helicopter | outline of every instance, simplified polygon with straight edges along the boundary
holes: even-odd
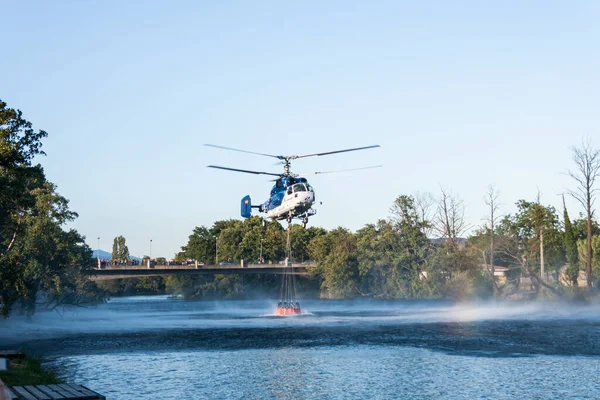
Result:
[[[309,184],[307,179],[291,172],[291,161],[301,158],[330,155],[339,153],[363,150],[380,147],[376,145],[319,153],[287,156],[267,154],[209,144],[205,144],[205,146],[275,158],[282,161],[284,173],[275,173],[259,171],[255,171],[212,165],[208,165],[207,168],[212,168],[250,174],[276,176],[275,183],[270,192],[270,198],[260,205],[252,205],[250,194],[241,199],[241,216],[248,219],[251,215],[252,209],[256,209],[273,220],[286,220],[289,224],[294,219],[300,219],[304,228],[307,224],[309,218],[317,213],[312,207],[315,202],[315,193],[313,187]],[[381,165],[324,172],[314,172],[313,175],[360,170],[381,167]]]

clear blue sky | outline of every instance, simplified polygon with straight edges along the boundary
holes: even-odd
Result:
[[[140,256],[149,252],[149,239],[153,239],[153,256],[173,257],[196,225],[210,225],[217,219],[239,218],[239,198],[249,193],[257,202],[266,200],[271,185],[265,178],[206,169],[207,163],[278,172],[271,159],[202,147],[207,143],[285,155],[377,144],[380,149],[295,161],[294,172],[305,172],[383,164],[384,169],[314,177],[310,179],[322,204],[310,224],[331,228],[341,225],[353,230],[387,216],[390,205],[398,195],[448,189],[465,200],[467,221],[476,227],[487,213],[482,195],[491,183],[500,190],[504,213],[514,212],[514,203],[521,198],[533,200],[539,188],[544,203],[561,207],[559,194],[572,184],[563,173],[571,166],[570,148],[587,136],[600,146],[600,3],[596,1],[545,1],[390,1],[386,2],[312,1],[295,2],[101,1],[3,2],[1,32],[3,50],[0,65],[0,97],[12,107],[21,109],[34,126],[50,132],[44,146],[48,156],[41,159],[47,174],[81,217],[72,225],[87,237],[90,246],[110,250],[113,236],[125,235],[132,253]],[[569,200],[572,216],[582,210]]]

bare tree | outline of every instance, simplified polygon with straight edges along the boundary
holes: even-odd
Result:
[[[435,198],[431,193],[427,192],[417,192],[414,197],[414,205],[418,213],[422,228],[423,233],[426,237],[430,237],[433,230],[433,220],[432,222],[433,207],[435,204]]]
[[[495,280],[495,267],[494,260],[495,248],[494,243],[495,231],[495,227],[497,223],[500,219],[498,212],[500,205],[498,202],[499,195],[499,191],[492,185],[490,185],[486,193],[485,198],[485,204],[489,207],[490,213],[486,219],[489,224],[490,238],[490,266],[489,270],[494,287],[494,291],[498,290],[497,284]]]
[[[437,210],[434,221],[434,228],[444,239],[450,251],[455,252],[458,250],[458,238],[467,230],[467,226],[464,220],[465,207],[463,201],[457,196],[447,192],[441,188],[441,195],[437,203]]]
[[[540,257],[540,277],[543,281],[546,277],[545,273],[544,250],[544,227],[546,212],[544,208],[541,204],[541,193],[538,187],[536,202],[534,206],[534,222],[538,227],[538,232],[540,251],[539,249]]]
[[[595,195],[598,189],[593,187],[597,178],[600,177],[600,150],[593,147],[591,142],[588,140],[583,142],[579,148],[573,148],[573,160],[575,164],[575,171],[569,171],[569,176],[575,180],[577,184],[576,190],[570,190],[569,194],[582,204],[587,213],[587,247],[586,274],[588,287],[592,285],[592,223],[593,209],[595,201]]]

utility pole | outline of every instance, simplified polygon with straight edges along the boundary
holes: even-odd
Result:
[[[100,246],[99,241],[100,243],[100,237],[97,238],[98,242],[97,251],[97,255],[98,269],[102,268],[101,267],[100,252]]]
[[[259,257],[261,265],[263,262],[262,256],[263,242],[263,238],[261,238],[260,253],[260,257]]]
[[[152,241],[154,240],[150,239],[150,248],[148,264],[148,268],[150,268],[152,264]]]
[[[219,237],[215,236],[215,265],[218,265],[218,238]]]

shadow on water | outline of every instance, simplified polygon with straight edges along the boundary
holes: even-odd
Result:
[[[406,346],[422,348],[453,354],[492,357],[520,357],[534,355],[571,355],[600,356],[600,324],[583,322],[567,324],[560,321],[530,324],[525,322],[494,321],[481,323],[440,323],[372,326],[359,328],[307,326],[270,328],[224,328],[157,330],[153,331],[101,334],[69,335],[65,337],[30,342],[23,344],[32,350],[49,355],[106,353],[128,351],[137,352],[160,351],[271,349],[290,348],[305,348],[341,346]]]

